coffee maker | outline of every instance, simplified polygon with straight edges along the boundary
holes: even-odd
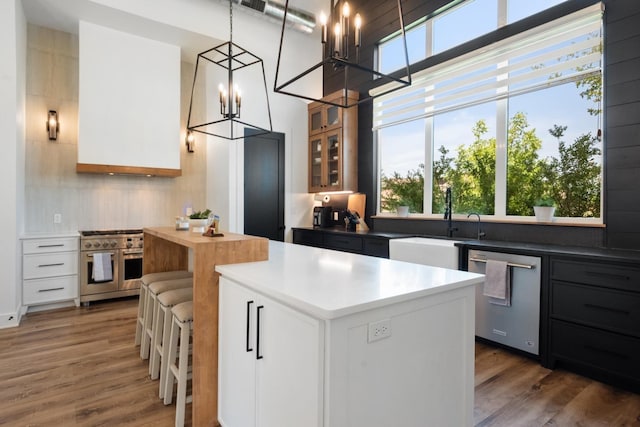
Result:
[[[330,222],[330,218],[332,210],[331,206],[315,206],[313,212],[313,226],[319,228],[328,227]]]

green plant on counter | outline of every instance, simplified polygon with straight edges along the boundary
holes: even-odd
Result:
[[[209,209],[207,209],[203,211],[198,211],[193,213],[188,217],[191,219],[207,219],[212,210]]]
[[[553,199],[549,198],[541,198],[537,200],[536,201],[534,205],[534,206],[545,207],[554,207],[555,205],[555,203]]]

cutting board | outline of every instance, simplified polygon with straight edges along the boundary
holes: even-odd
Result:
[[[366,194],[357,193],[349,195],[348,200],[347,209],[353,212],[357,212],[360,217],[360,223],[355,229],[365,231],[369,229],[367,225],[364,220],[365,213],[366,199]]]

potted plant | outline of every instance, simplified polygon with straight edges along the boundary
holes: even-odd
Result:
[[[193,232],[204,233],[207,226],[209,225],[207,223],[211,212],[210,208],[203,211],[199,211],[192,213],[189,217],[190,230]]]
[[[534,207],[534,211],[537,221],[542,222],[552,222],[555,210],[555,204],[552,198],[543,198],[536,201]]]
[[[409,215],[409,205],[404,199],[400,199],[396,208],[396,210],[397,216],[402,217],[408,217]]]

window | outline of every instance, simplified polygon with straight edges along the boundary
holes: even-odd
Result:
[[[439,214],[443,212],[444,192],[449,185],[453,188],[454,213],[477,212],[484,215],[515,218],[533,216],[533,207],[538,199],[552,198],[557,205],[556,215],[574,219],[578,217],[599,218],[601,201],[601,72],[602,64],[601,33],[602,19],[600,5],[596,4],[558,19],[414,74],[412,86],[375,99],[373,123],[379,146],[379,212],[394,211],[397,201],[410,193],[416,195],[409,204],[413,213]],[[462,5],[480,4],[490,0],[476,0]],[[414,189],[417,184],[422,186],[422,195]],[[463,8],[451,10],[451,17]],[[427,21],[424,29],[434,28]],[[509,0],[510,5],[520,3]]]

